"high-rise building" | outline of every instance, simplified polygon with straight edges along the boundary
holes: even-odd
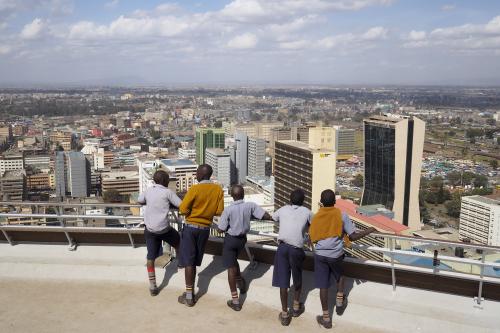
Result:
[[[298,188],[304,190],[305,194],[305,199],[304,206],[315,212],[317,211],[321,193],[324,189],[330,189],[335,190],[336,184],[336,158],[333,150],[315,149],[302,142],[289,140],[287,141],[277,141],[275,145],[275,181],[274,202],[275,210],[289,203],[289,197],[291,192]]]
[[[476,195],[477,196],[470,196],[462,197],[461,204],[459,231],[459,236],[462,241],[468,240],[474,243],[493,246],[500,246],[500,200]]]
[[[247,166],[248,176],[253,177],[258,177],[265,176],[265,172],[266,154],[265,156],[266,143],[264,139],[248,137],[248,164]]]
[[[235,167],[237,176],[236,178],[238,183],[243,184],[246,182],[246,177],[249,176],[253,177],[260,176],[265,176],[265,148],[266,144],[265,139],[248,137],[244,132],[235,132],[235,139],[236,146],[235,153]]]
[[[237,183],[241,184],[245,183],[248,172],[248,137],[246,133],[242,132],[236,132],[235,135],[236,150],[235,153],[235,161],[236,175]]]
[[[342,128],[338,126],[335,127],[334,145],[334,149],[337,154],[337,159],[346,160],[352,157],[355,153],[356,145],[355,134],[355,130],[353,129]]]
[[[425,129],[425,123],[418,118],[388,115],[384,116],[373,116],[364,120],[365,171],[364,188],[361,205],[381,204],[394,212],[394,219],[413,230],[420,230],[419,198],[418,200],[421,172],[422,158]]]
[[[79,198],[87,197],[89,195],[90,187],[90,166],[88,161],[82,152],[70,152],[66,153],[62,151],[57,151],[55,158],[55,169],[56,195],[59,197],[65,197],[66,195]]]
[[[309,147],[316,149],[320,149],[335,150],[337,154],[337,152],[335,149],[335,129],[332,127],[312,127],[308,129],[309,133],[308,135]]]
[[[213,175],[216,180],[220,184],[224,187],[229,187],[231,179],[230,153],[223,150],[219,148],[208,148],[205,155],[206,163],[213,168]]]
[[[196,131],[195,143],[196,147],[196,163],[200,165],[205,163],[205,152],[207,148],[225,148],[225,136],[224,129],[220,128],[197,128]]]
[[[67,167],[67,178],[68,190],[72,197],[78,197],[80,198],[89,196],[90,184],[90,169],[88,160],[85,157],[83,153],[79,152],[70,152],[66,154],[68,159]]]

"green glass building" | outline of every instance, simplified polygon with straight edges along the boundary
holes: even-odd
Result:
[[[225,145],[225,132],[223,128],[197,128],[196,131],[195,143],[196,147],[196,163],[200,165],[205,163],[205,152],[207,148],[219,148],[224,149]]]

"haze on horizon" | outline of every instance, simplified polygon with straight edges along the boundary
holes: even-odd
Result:
[[[33,0],[0,0],[0,86],[48,84],[54,85],[75,84],[123,84],[127,85],[196,84],[398,84],[421,85],[500,85],[500,16],[500,3],[486,0],[466,1],[421,0],[268,0],[182,1],[174,2],[113,0],[109,1]]]

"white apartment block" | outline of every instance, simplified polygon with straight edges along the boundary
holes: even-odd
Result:
[[[24,165],[23,156],[21,155],[11,155],[5,154],[7,155],[0,156],[0,176],[4,174],[7,171],[21,170],[24,169]]]
[[[459,232],[459,236],[462,241],[469,240],[473,243],[494,246],[500,246],[500,201],[481,196],[468,196],[462,198],[461,205]]]
[[[184,159],[195,160],[196,158],[196,150],[194,149],[189,149],[179,148],[178,151],[178,158],[180,159]]]

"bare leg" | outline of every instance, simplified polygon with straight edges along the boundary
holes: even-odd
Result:
[[[196,271],[196,267],[194,266],[186,266],[185,269],[185,274],[186,294],[186,299],[194,299],[194,290]]]
[[[282,307],[282,311],[284,315],[288,313],[288,288],[280,288],[280,295]]]

